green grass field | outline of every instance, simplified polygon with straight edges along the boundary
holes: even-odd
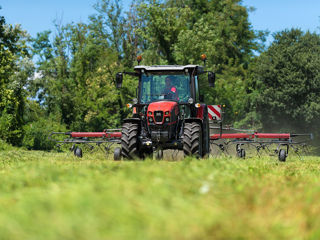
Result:
[[[102,153],[87,154],[79,160],[69,153],[52,153],[11,149],[0,152],[1,167],[0,202],[0,239],[161,239],[320,239],[320,157],[305,157],[301,160],[293,155],[289,156],[286,163],[279,163],[275,157],[253,158],[242,160],[231,157],[210,158],[205,160],[187,159],[180,161],[158,161],[154,160],[114,162],[106,159]]]

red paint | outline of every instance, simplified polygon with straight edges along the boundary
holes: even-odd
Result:
[[[106,132],[106,138],[121,138],[122,134],[121,132]]]
[[[104,138],[121,138],[121,132],[71,132],[70,135],[72,137],[86,137],[99,138],[97,137]]]
[[[154,112],[155,111],[161,111],[165,112],[167,111],[171,112],[174,107],[178,105],[176,102],[170,101],[162,101],[158,102],[154,102],[149,104],[148,108],[148,112],[150,111]]]
[[[156,102],[150,103],[148,107],[147,113],[148,125],[149,123],[149,117],[151,117],[153,118],[153,122],[157,124],[163,124],[164,118],[164,116],[162,122],[155,122],[154,113],[156,111],[163,111],[164,115],[165,113],[165,112],[169,112],[169,115],[165,115],[166,116],[170,116],[173,109],[175,108],[175,111],[177,111],[178,105],[178,103],[171,101],[162,101],[160,102]],[[152,115],[149,114],[149,112],[152,112]]]
[[[197,116],[196,117],[200,119],[204,119],[203,118],[204,113],[203,115],[205,105],[203,104],[202,103],[198,109],[197,107]]]
[[[253,138],[254,136],[254,134],[240,133],[232,133],[230,134],[214,134],[210,136],[210,139],[214,140],[219,139],[238,139]]]
[[[290,134],[288,133],[255,133],[255,137],[258,138],[267,138],[282,139],[288,139],[290,138]]]
[[[214,134],[210,136],[210,139],[214,140],[221,139],[244,139],[248,138],[250,139],[257,138],[261,138],[280,139],[288,139],[290,138],[290,134],[286,133],[255,133],[251,134],[245,133],[233,133],[229,134],[221,134],[221,137],[220,134]]]

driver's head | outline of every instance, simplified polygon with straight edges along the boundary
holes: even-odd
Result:
[[[166,87],[170,87],[171,85],[171,79],[168,75],[165,80],[165,83]]]

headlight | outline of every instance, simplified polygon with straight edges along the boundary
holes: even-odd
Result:
[[[169,111],[167,111],[166,110],[165,115],[169,115]]]
[[[166,117],[165,120],[165,122],[168,122],[166,123],[170,122],[170,118],[168,117]]]
[[[148,115],[152,115],[152,112],[150,111],[149,110]]]
[[[198,103],[196,103],[195,106],[197,108],[199,108],[201,105]]]
[[[147,118],[149,119],[149,122],[153,122],[153,118],[151,117]]]
[[[126,108],[131,108],[133,106],[131,105],[133,104],[129,103],[125,105],[128,107]]]
[[[137,104],[138,102],[137,98],[134,98],[133,101],[134,104]]]
[[[189,104],[193,104],[194,102],[193,98],[189,98],[188,101]]]

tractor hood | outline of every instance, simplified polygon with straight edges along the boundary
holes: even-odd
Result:
[[[178,103],[173,101],[157,101],[159,102],[154,102],[149,104],[147,112],[148,124],[154,124],[158,125],[167,124],[173,124],[177,122],[177,118],[179,114],[179,110]]]
[[[148,107],[147,117],[147,121],[149,128],[151,138],[152,142],[166,142],[171,139],[175,138],[176,134],[176,127],[178,123],[179,110],[178,103],[173,101],[160,101],[156,102],[151,102]]]
[[[148,112],[161,111],[166,112],[170,112],[171,114],[172,110],[174,110],[176,115],[177,115],[179,110],[178,105],[178,103],[173,101],[157,101],[159,102],[154,102],[149,104],[148,108]]]

